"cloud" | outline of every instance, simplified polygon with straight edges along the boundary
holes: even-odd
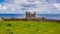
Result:
[[[53,13],[59,11],[60,10],[59,6],[60,8],[60,4],[58,4],[57,5],[56,0],[5,0],[5,2],[0,5],[0,12],[3,11],[5,11],[5,14],[7,11],[7,13],[11,12],[9,13],[14,13],[25,12],[29,10],[30,11],[37,11],[38,12],[39,11],[43,13],[48,13],[46,12],[51,13]]]
[[[60,9],[60,4],[53,4],[55,8],[56,7],[59,11]]]
[[[50,4],[52,4],[57,3],[57,0],[45,0]]]

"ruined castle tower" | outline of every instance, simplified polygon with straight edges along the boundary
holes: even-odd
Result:
[[[26,19],[35,19],[36,17],[36,12],[33,13],[33,14],[30,12],[26,12]]]

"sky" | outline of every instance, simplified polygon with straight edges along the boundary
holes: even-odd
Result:
[[[5,0],[0,0],[0,3],[3,3],[4,1]]]
[[[10,14],[8,13],[12,14],[16,14],[25,13],[26,11],[33,12],[31,13],[36,12],[40,14],[60,14],[60,0],[0,0],[0,14],[8,14],[6,13]]]

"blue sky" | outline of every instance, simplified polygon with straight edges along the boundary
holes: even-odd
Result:
[[[33,12],[36,11],[37,13],[44,14],[48,14],[46,13],[50,14],[48,13],[53,14],[60,14],[60,0],[0,0],[0,14],[3,13],[23,13],[27,11]]]
[[[6,0],[0,0],[0,3],[2,3]],[[60,0],[57,0],[57,3],[60,3]],[[50,0],[46,0],[48,1]]]
[[[4,1],[5,0],[0,0],[0,3],[3,3]]]
[[[60,0],[57,0],[58,3],[60,3]]]

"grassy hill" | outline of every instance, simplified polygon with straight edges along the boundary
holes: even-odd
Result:
[[[47,22],[43,22],[31,21],[0,21],[0,34],[60,34],[60,23]]]

